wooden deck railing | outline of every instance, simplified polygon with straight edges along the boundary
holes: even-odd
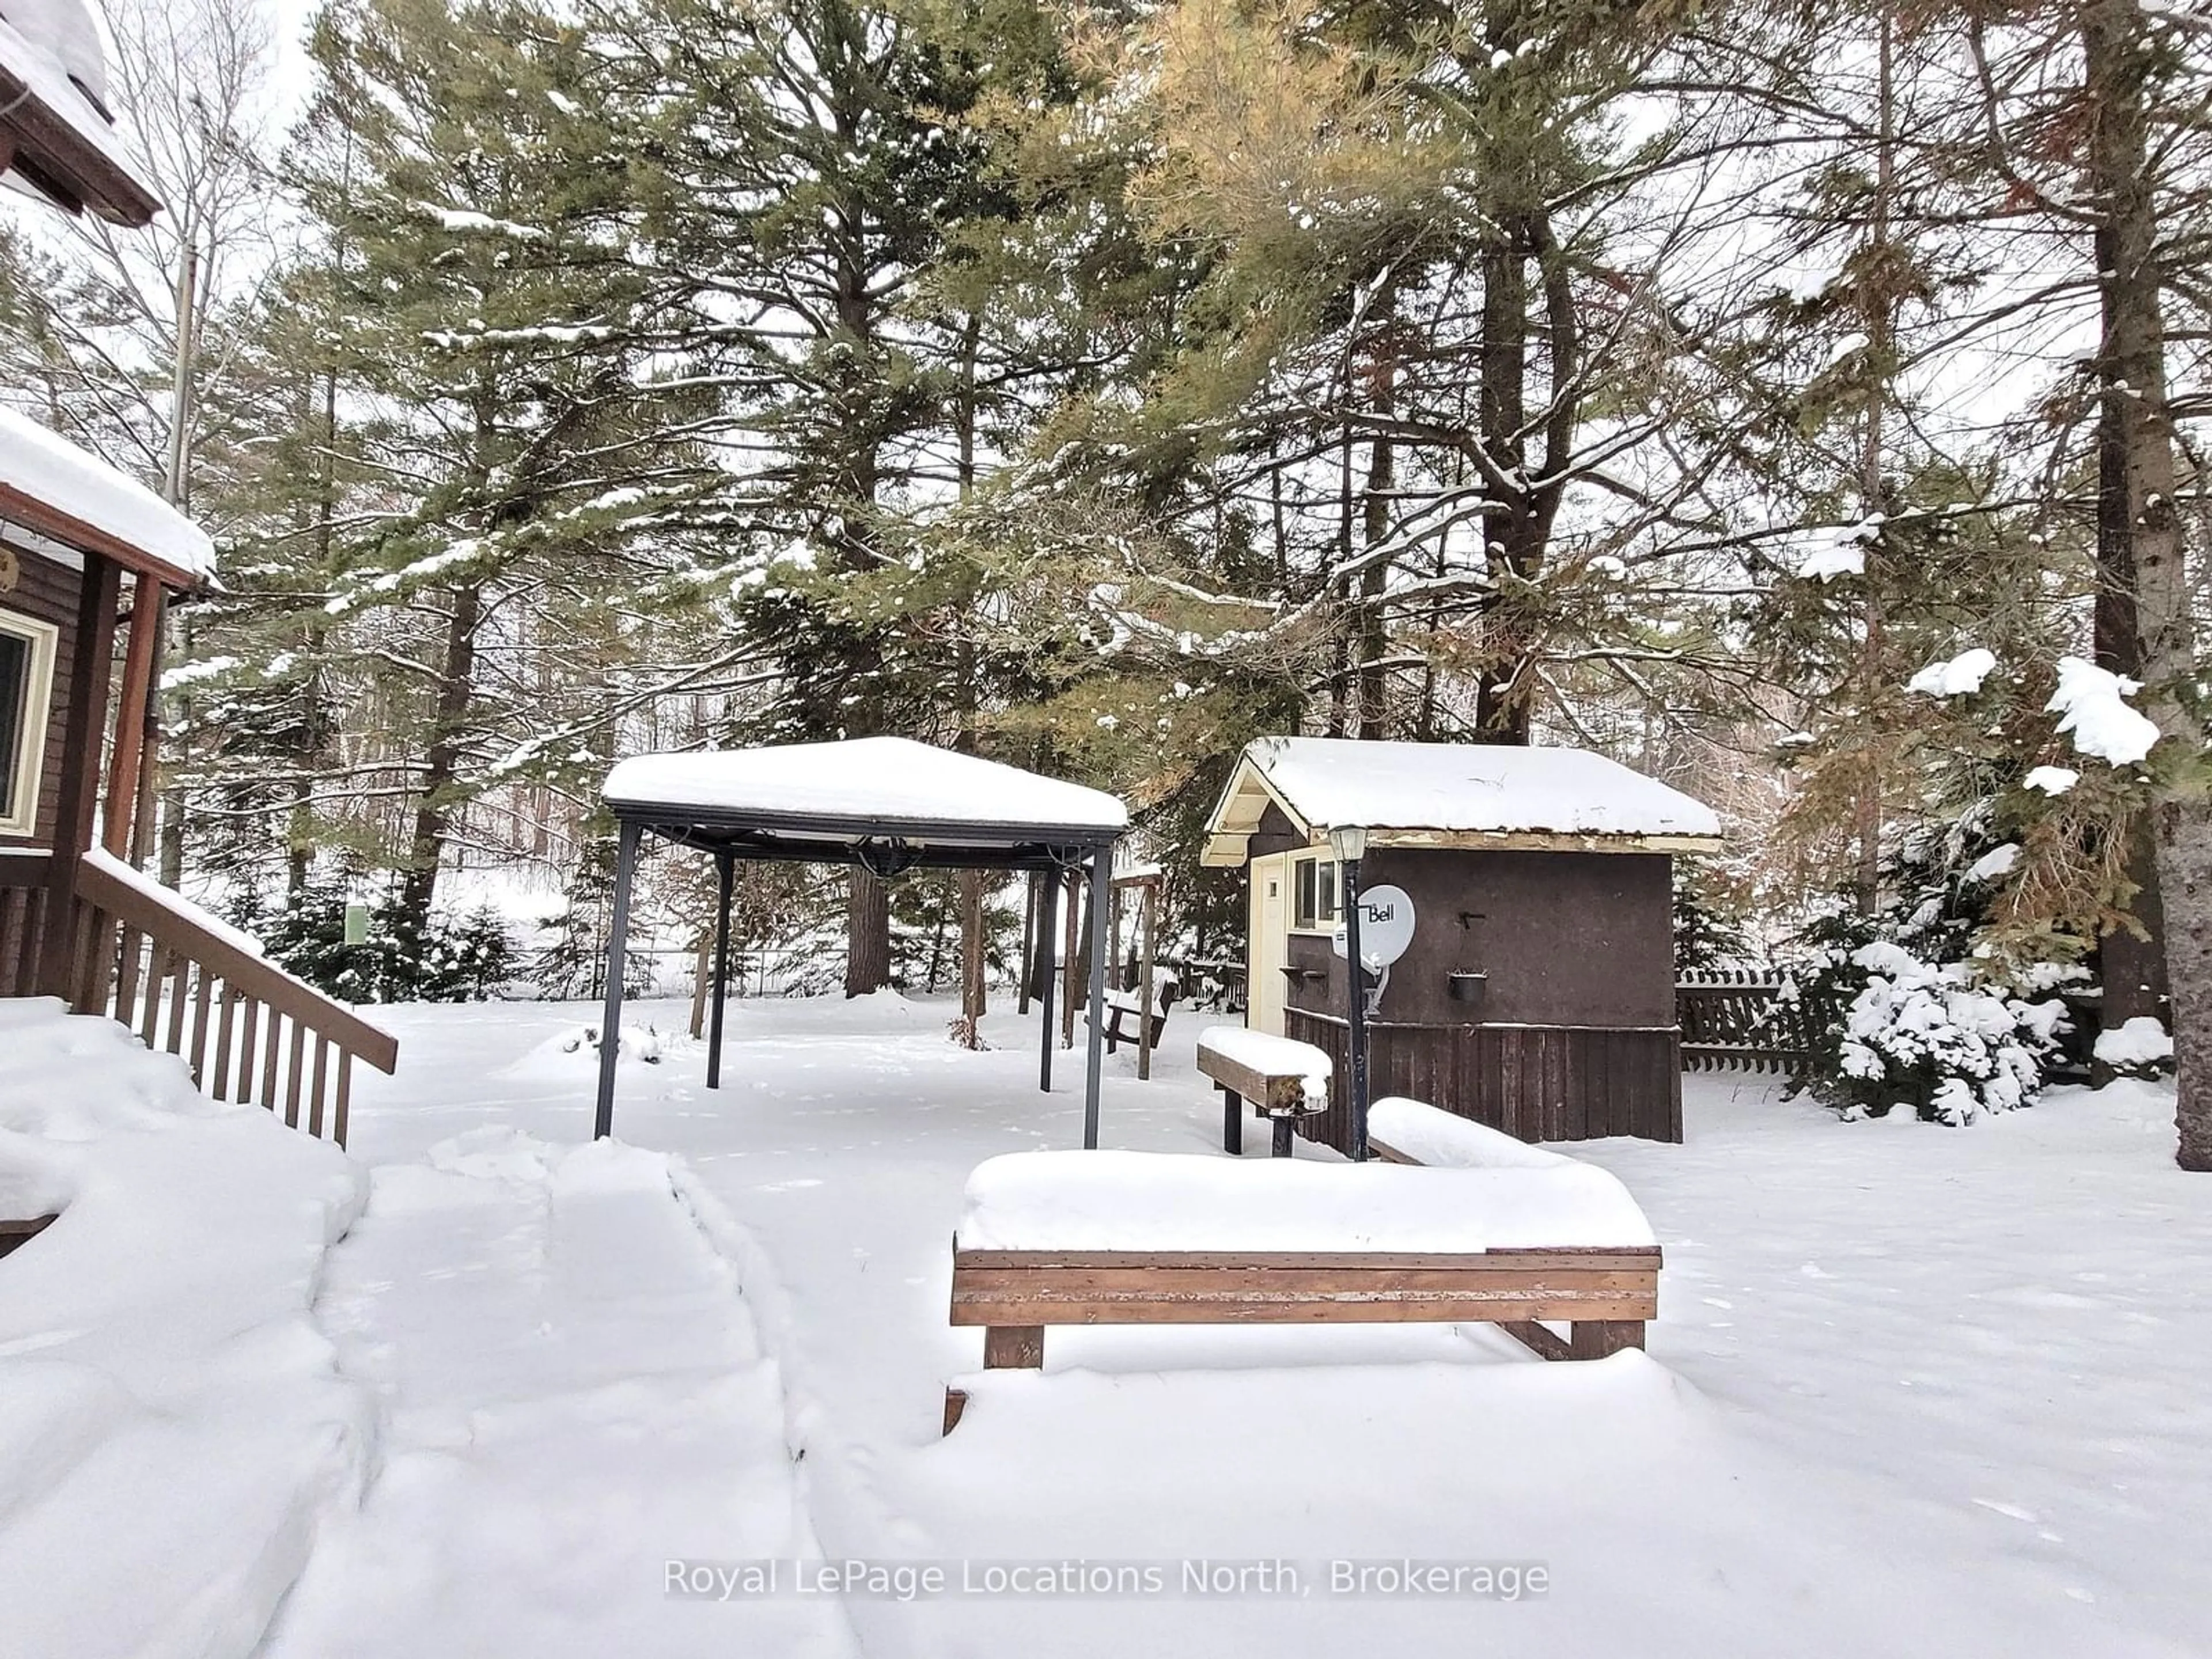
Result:
[[[185,1058],[201,1090],[217,1099],[258,1103],[309,1133],[345,1145],[355,1060],[389,1074],[397,1064],[398,1039],[258,956],[244,940],[174,895],[94,853],[78,865],[69,1000],[78,1012],[106,1015],[137,1030],[148,1045]]]

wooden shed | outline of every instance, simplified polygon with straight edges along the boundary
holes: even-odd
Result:
[[[1670,1141],[1680,1139],[1680,1035],[1675,1018],[1671,859],[1719,848],[1720,823],[1704,804],[1603,757],[1574,749],[1279,738],[1249,744],[1209,822],[1204,863],[1249,871],[1248,1025],[1313,1043],[1332,1055],[1335,1081],[1330,1109],[1306,1131],[1343,1149],[1349,1146],[1348,965],[1338,949],[1340,882],[1328,831],[1357,823],[1369,832],[1359,877],[1363,895],[1395,887],[1411,902],[1413,937],[1369,1002],[1370,1095],[1407,1095],[1535,1142],[1624,1134]]]

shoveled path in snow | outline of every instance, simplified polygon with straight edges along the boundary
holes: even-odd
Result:
[[[556,1146],[496,1127],[434,1146],[427,1161],[378,1167],[367,1213],[332,1255],[316,1316],[338,1346],[342,1369],[380,1396],[383,1444],[363,1507],[325,1537],[265,1644],[270,1659],[648,1654],[657,1656],[770,1653],[781,1659],[842,1659],[854,1650],[840,1608],[823,1598],[708,1605],[665,1595],[665,1560],[815,1556],[798,1469],[787,1446],[781,1386],[775,1364],[763,1357],[728,1266],[708,1248],[672,1188],[668,1158],[617,1146]]]

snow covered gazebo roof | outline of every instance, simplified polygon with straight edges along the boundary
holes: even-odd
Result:
[[[17,539],[27,535],[82,554],[95,554],[180,588],[191,586],[213,570],[215,548],[205,533],[152,491],[48,429],[12,411],[0,409],[0,533]]]
[[[1040,937],[1050,941],[1060,875],[1087,865],[1091,895],[1084,1146],[1097,1146],[1107,969],[1104,915],[1110,904],[1112,849],[1128,825],[1121,801],[1098,791],[902,738],[873,737],[843,741],[639,756],[620,762],[610,772],[602,796],[619,824],[594,1131],[602,1139],[611,1133],[629,905],[640,844],[647,831],[714,855],[720,874],[707,1084],[718,1088],[734,864],[740,858],[851,864],[882,878],[919,866],[1036,870],[1054,873],[1038,884],[1044,906]],[[1050,1090],[1052,996],[1047,975],[1040,1089]]]
[[[1357,823],[1368,829],[1370,846],[1691,853],[1716,850],[1722,829],[1717,815],[1701,802],[1602,756],[1577,749],[1271,737],[1249,743],[1208,823],[1203,863],[1231,867],[1245,862],[1249,841],[1272,805],[1310,845],[1323,842],[1330,828]]]
[[[705,850],[732,850],[744,857],[964,867],[1040,867],[1112,845],[1127,828],[1127,809],[1110,794],[984,759],[896,737],[871,738],[749,749],[644,755],[621,761],[609,775],[603,797],[617,817]]]
[[[85,0],[0,0],[0,169],[71,212],[88,210],[111,222],[133,228],[147,224],[161,204],[143,165],[120,139],[104,100],[109,96],[100,38]]]

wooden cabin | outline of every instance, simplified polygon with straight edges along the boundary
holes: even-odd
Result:
[[[1703,804],[1601,756],[1573,749],[1275,738],[1249,744],[1209,822],[1203,863],[1248,871],[1248,1025],[1311,1043],[1331,1054],[1335,1081],[1330,1109],[1305,1131],[1342,1148],[1349,1146],[1348,965],[1340,949],[1341,878],[1328,832],[1354,823],[1368,832],[1358,878],[1363,894],[1395,887],[1411,902],[1413,936],[1369,1001],[1370,1098],[1406,1095],[1535,1142],[1625,1134],[1670,1141],[1680,1139],[1680,1033],[1676,1024],[1672,908],[1672,857],[1718,848],[1720,823]]]
[[[131,1025],[149,1045],[185,1057],[203,1089],[219,1098],[258,1100],[307,1130],[343,1140],[354,1060],[389,1071],[397,1060],[394,1039],[263,958],[257,944],[138,872],[152,798],[148,732],[167,601],[212,572],[215,550],[206,535],[151,490],[33,422],[0,409],[0,996],[48,995]],[[96,31],[79,0],[0,1],[0,163],[9,180],[71,212],[88,211],[126,228],[146,224],[160,203],[111,125]]]

